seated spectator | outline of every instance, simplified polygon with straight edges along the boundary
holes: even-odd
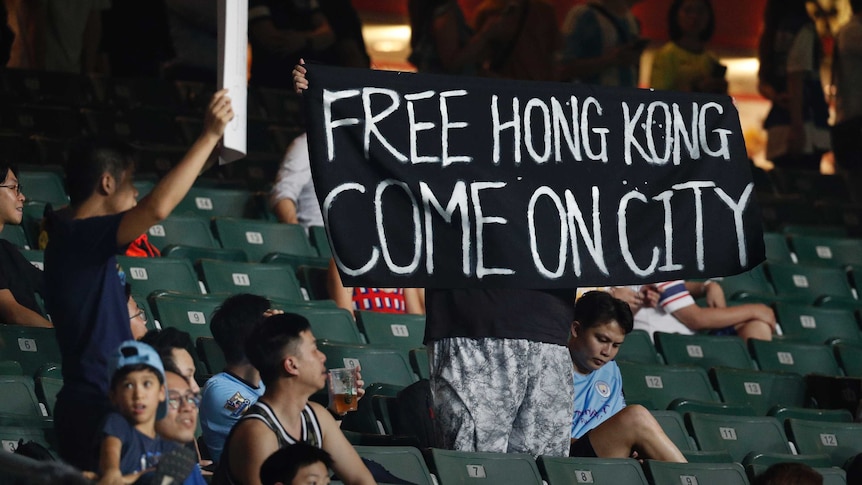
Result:
[[[192,354],[195,350],[190,334],[172,327],[167,327],[161,330],[149,330],[141,340],[155,348],[166,367],[175,368],[188,382],[194,393],[200,393],[201,389],[195,379],[196,367]]]
[[[82,140],[70,150],[66,173],[67,191],[70,197],[70,207],[57,212],[47,211],[46,225],[49,241],[45,253],[46,304],[57,328],[56,335],[61,354],[64,385],[57,397],[54,419],[59,455],[68,462],[81,469],[94,470],[91,451],[95,446],[99,423],[109,411],[107,360],[121,342],[132,339],[125,285],[125,273],[119,266],[116,257],[151,226],[167,217],[185,196],[212,156],[233,113],[226,89],[214,95],[207,110],[201,134],[180,162],[156,184],[150,194],[138,201],[134,183],[134,166],[131,148],[121,143],[95,139]]]
[[[653,60],[650,86],[656,89],[689,92],[699,92],[723,94],[727,92],[728,85],[725,79],[726,67],[722,65],[714,54],[706,50],[706,44],[713,34],[715,21],[713,8],[709,0],[674,0],[669,9],[668,19],[670,40],[656,52]]]
[[[165,374],[167,390],[167,409],[165,417],[155,422],[155,430],[162,439],[181,444],[197,452],[195,445],[195,436],[200,395],[192,390],[187,380],[165,361]],[[186,485],[202,485],[206,484],[201,471],[199,454],[198,456],[199,465],[193,468],[191,473],[184,483]]]
[[[336,421],[324,407],[308,399],[326,386],[327,374],[325,365],[326,356],[318,349],[308,321],[300,315],[286,313],[268,317],[256,325],[247,338],[245,355],[258,370],[267,390],[233,428],[227,440],[213,483],[218,484],[233,482],[249,485],[260,484],[260,468],[265,459],[280,448],[299,442],[322,448],[332,456],[334,470],[345,484],[351,485],[374,484],[374,479],[350,443],[342,433]]]
[[[225,441],[234,425],[264,393],[266,388],[257,369],[250,362],[245,353],[247,337],[259,322],[268,316],[284,313],[279,310],[270,310],[270,302],[265,297],[249,294],[240,294],[228,297],[214,313],[211,319],[210,330],[216,342],[224,354],[226,365],[224,370],[208,379],[203,389],[201,405],[201,426],[204,440],[213,461],[218,462],[222,454]],[[363,383],[361,379],[357,382],[359,399],[364,394]]]
[[[26,260],[15,245],[4,239],[0,239],[0,323],[39,327],[52,327],[51,323],[42,314],[36,299],[36,293],[44,293],[44,282],[42,272]],[[0,185],[0,232],[8,224],[18,225],[22,223],[25,197],[18,179],[17,169],[5,162],[0,162],[0,173],[3,177]]]
[[[413,288],[385,288],[347,287],[343,286],[335,262],[331,258],[327,274],[327,289],[330,297],[338,307],[348,310],[353,315],[355,310],[391,313],[403,313],[424,315],[425,310],[421,293],[423,289]]]
[[[131,333],[134,340],[140,340],[147,334],[148,330],[146,326],[147,322],[147,315],[144,309],[140,307],[131,294],[130,289],[130,285],[126,283],[127,304],[129,315]]]
[[[622,378],[614,359],[627,334],[632,331],[632,315],[628,304],[602,291],[591,291],[584,294],[575,304],[575,319],[572,325],[569,349],[574,366],[574,415],[572,423],[570,456],[614,458],[625,458],[634,455],[642,459],[649,458],[664,461],[687,462],[683,455],[666,435],[651,413],[640,405],[625,406],[622,390]]]
[[[111,378],[110,397],[116,411],[107,415],[102,427],[102,437],[99,458],[100,484],[132,483],[146,473],[153,471],[162,456],[178,448],[177,444],[162,439],[156,434],[155,421],[166,416],[165,374],[162,362],[152,347],[136,341],[128,341],[121,344],[112,356],[109,365]],[[191,463],[185,473],[173,478],[180,482],[187,477],[192,468]]]
[[[333,465],[332,459],[327,452],[319,448],[301,443],[297,443],[280,449],[265,460],[261,467],[260,478],[263,485],[326,485],[330,483],[329,470]]]
[[[700,331],[707,331],[713,334],[724,335],[737,335],[745,340],[752,338],[763,340],[771,340],[776,324],[776,318],[773,311],[767,306],[759,303],[745,304],[728,307],[721,286],[717,283],[709,280],[703,283],[678,281],[660,283],[655,286],[660,295],[658,303],[654,308],[643,308],[635,316],[634,328],[645,330],[651,335],[657,331],[670,333],[693,334]],[[692,294],[705,298],[707,307],[701,307],[695,301]]]

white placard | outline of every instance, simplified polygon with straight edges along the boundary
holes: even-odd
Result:
[[[218,89],[228,88],[228,95],[231,100],[234,117],[225,130],[219,164],[226,164],[245,157],[247,150],[247,88],[248,0],[218,0],[219,50],[218,77]]]

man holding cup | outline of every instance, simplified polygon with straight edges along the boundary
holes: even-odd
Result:
[[[259,322],[247,337],[245,347],[246,356],[258,371],[266,389],[264,393],[233,428],[227,439],[213,484],[227,483],[260,484],[259,469],[264,460],[282,446],[302,442],[324,449],[333,457],[333,469],[344,483],[350,485],[375,484],[374,479],[342,432],[337,422],[322,405],[308,401],[310,397],[326,385],[328,374],[325,365],[326,357],[318,348],[307,319],[297,314],[284,313],[268,317]],[[357,378],[356,369],[351,369],[350,374]],[[361,382],[357,379],[354,383],[355,390]]]

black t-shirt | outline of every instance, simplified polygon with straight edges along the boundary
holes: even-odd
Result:
[[[6,289],[10,290],[17,303],[37,313],[42,314],[36,299],[35,293],[44,294],[44,282],[42,272],[25,259],[15,245],[6,240],[0,239],[0,289]]]
[[[117,245],[117,232],[124,213],[77,220],[70,219],[68,213],[50,213],[46,216],[49,242],[45,252],[46,287],[46,303],[56,329],[56,334],[62,357],[64,385],[60,396],[72,396],[68,393],[87,393],[107,400],[109,383],[108,358],[124,340],[132,340],[125,288],[125,274],[119,266],[116,257],[126,249]]]
[[[524,339],[537,342],[566,345],[574,313],[575,290],[479,289],[426,289],[426,320],[425,343],[451,337]]]

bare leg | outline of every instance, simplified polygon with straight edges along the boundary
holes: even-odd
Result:
[[[617,458],[626,458],[630,456],[632,451],[637,451],[640,458],[648,458],[663,461],[684,463],[688,462],[679,450],[667,436],[650,412],[641,405],[632,405],[626,407],[594,429],[590,431],[590,441],[598,457]]]
[[[737,335],[747,341],[750,339],[754,339],[770,341],[773,333],[772,328],[768,323],[755,319],[740,324],[736,326]]]

